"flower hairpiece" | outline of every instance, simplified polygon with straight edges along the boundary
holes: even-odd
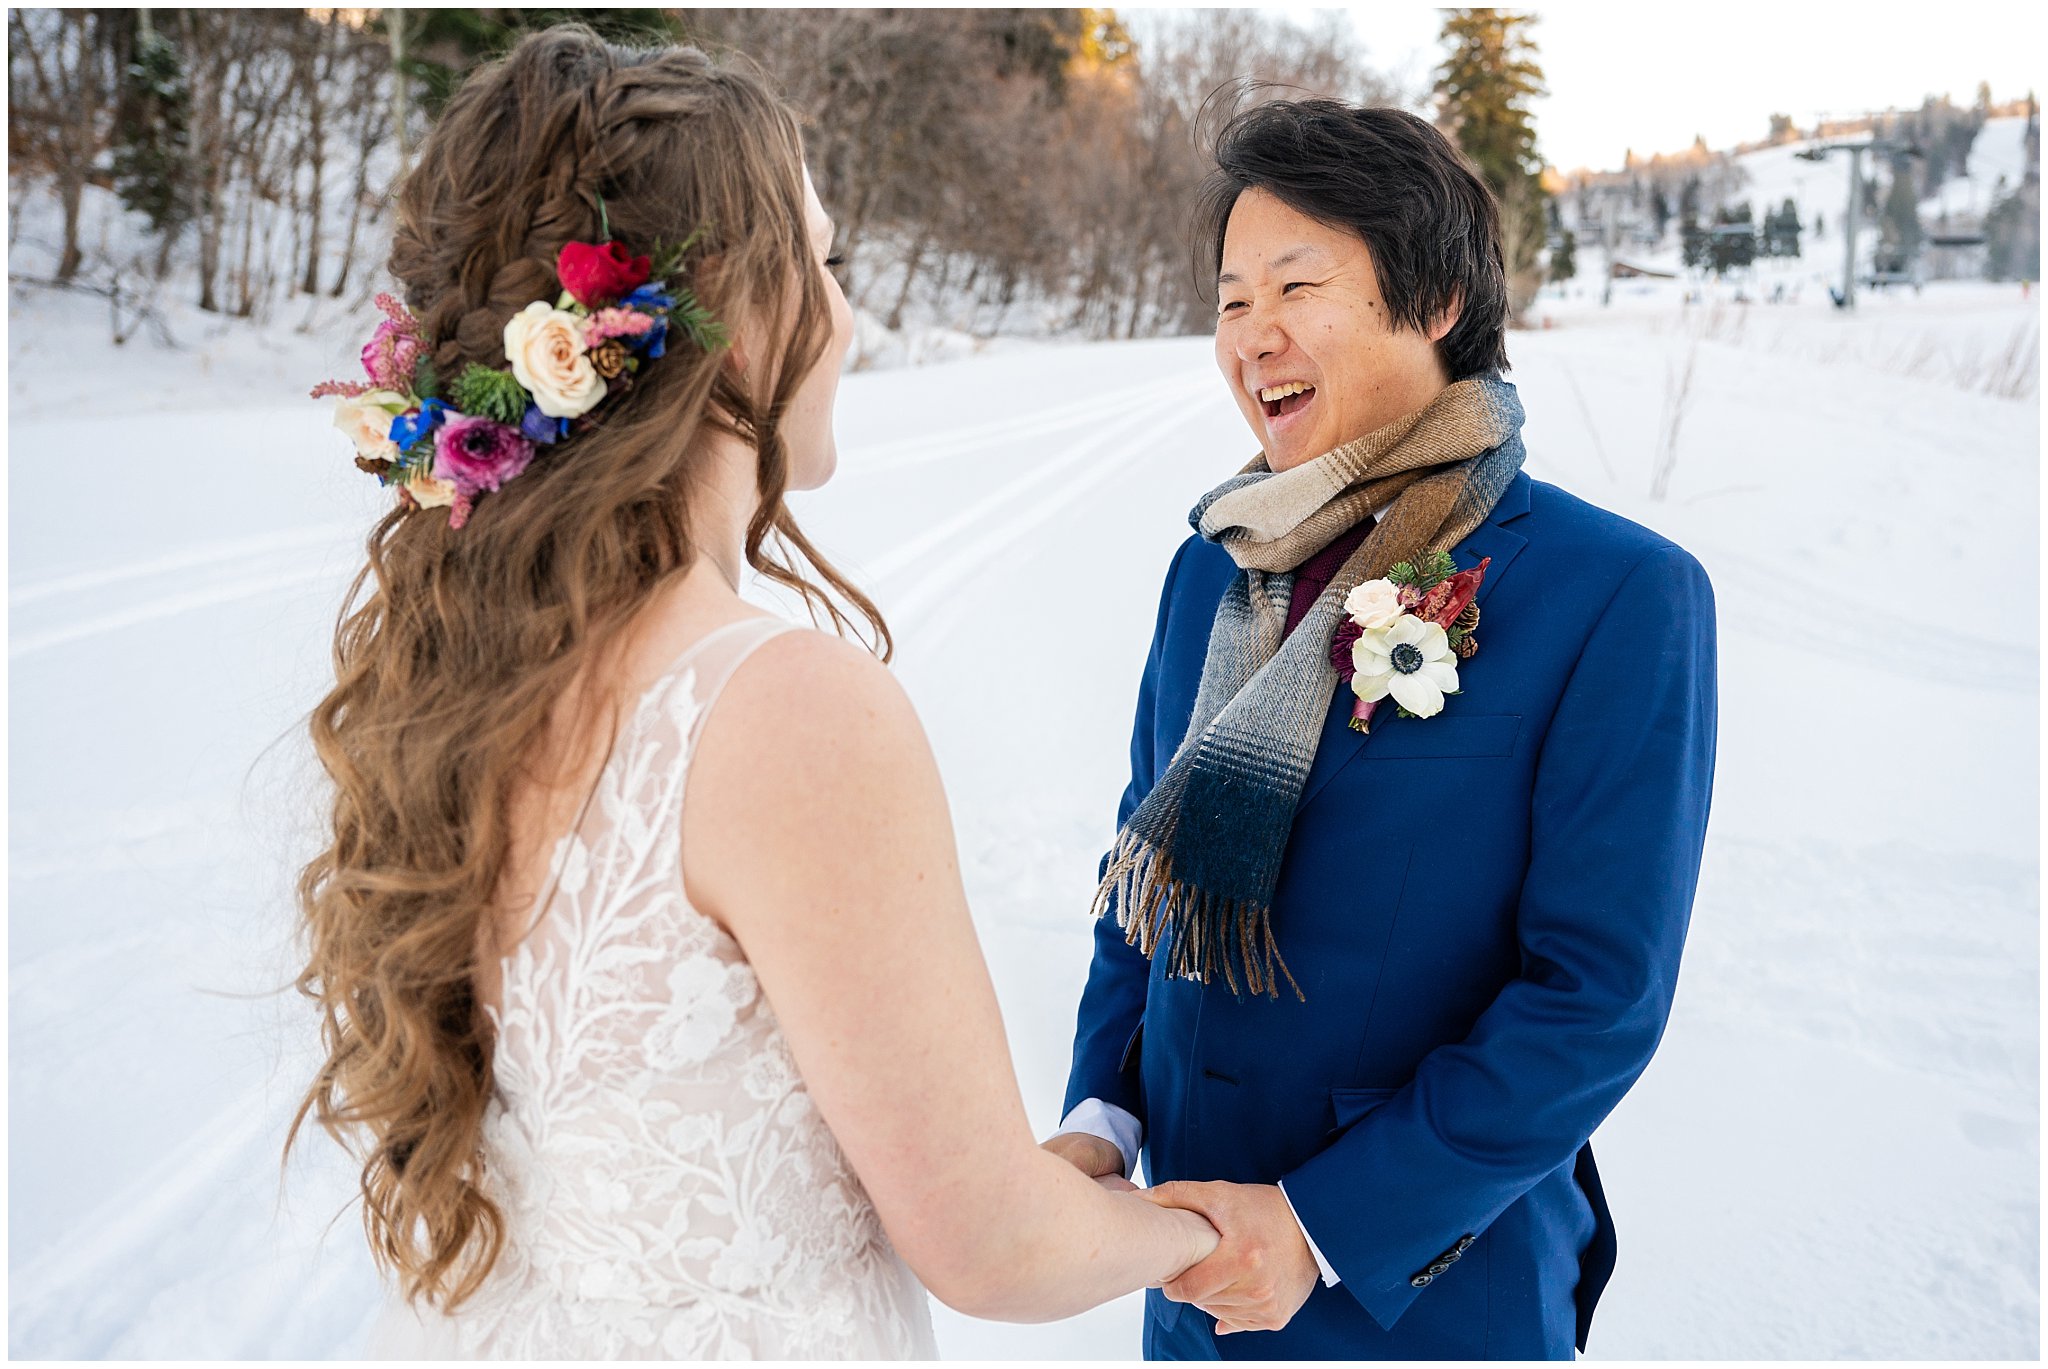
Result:
[[[607,222],[603,242],[568,242],[557,255],[558,299],[533,301],[508,321],[503,334],[507,368],[470,365],[446,384],[431,363],[432,344],[405,306],[386,293],[375,300],[385,317],[360,355],[367,379],[324,382],[311,390],[312,397],[337,397],[335,423],[356,446],[356,466],[399,491],[407,507],[449,507],[449,527],[463,527],[479,494],[496,490],[529,467],[537,452],[599,425],[598,406],[629,391],[643,363],[664,356],[671,325],[680,327],[694,345],[709,353],[727,344],[726,332],[681,280],[684,259],[701,234],[637,257],[609,237]]]

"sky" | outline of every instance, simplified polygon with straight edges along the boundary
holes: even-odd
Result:
[[[1996,101],[2048,90],[2048,59],[2043,52],[2043,25],[2029,6],[1949,4],[1899,15],[1887,6],[1572,6],[1535,10],[1538,58],[1553,93],[1535,107],[1539,150],[1559,170],[1619,168],[1627,150],[1642,155],[1683,150],[1700,134],[1716,149],[1765,137],[1772,112],[1788,113],[1803,128],[1818,118],[1917,105],[1930,94],[1969,104],[1980,80],[1989,80]],[[1428,88],[1443,11],[1404,5],[1376,5],[1348,10],[1371,64],[1398,76],[1411,91]],[[1286,5],[1284,11],[1306,19],[1314,9]]]

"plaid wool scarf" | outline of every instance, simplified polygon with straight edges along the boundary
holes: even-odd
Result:
[[[1448,551],[1480,524],[1523,464],[1522,411],[1513,386],[1491,375],[1453,383],[1419,411],[1281,474],[1269,471],[1263,455],[1199,500],[1189,519],[1201,536],[1225,548],[1240,568],[1217,607],[1189,728],[1164,774],[1119,833],[1094,900],[1096,916],[1113,906],[1128,941],[1149,958],[1166,945],[1169,975],[1210,983],[1219,967],[1230,989],[1277,997],[1276,971],[1305,1000],[1279,953],[1271,925],[1271,899],[1297,807],[1338,682],[1329,647],[1350,590],[1429,550]],[[1295,568],[1372,511],[1390,505],[1290,635],[1284,630]]]

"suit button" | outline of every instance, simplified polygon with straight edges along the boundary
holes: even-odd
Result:
[[[1420,1273],[1410,1279],[1411,1286],[1418,1289],[1426,1287],[1433,1282],[1433,1275],[1426,1273]]]
[[[1459,1240],[1456,1247],[1457,1251],[1461,1253],[1467,1250],[1475,1243],[1475,1236],[1469,1233],[1462,1236]]]
[[[1428,1267],[1427,1273],[1432,1276],[1439,1276],[1447,1272],[1450,1267],[1449,1263],[1441,1261]]]

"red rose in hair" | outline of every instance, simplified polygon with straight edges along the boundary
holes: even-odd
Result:
[[[595,308],[612,302],[649,280],[652,262],[648,256],[630,257],[618,242],[610,241],[602,244],[568,242],[558,254],[557,275],[564,289],[587,308]]]

